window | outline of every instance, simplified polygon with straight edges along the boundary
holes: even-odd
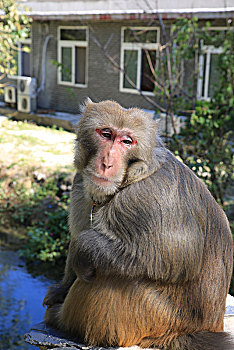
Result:
[[[58,32],[58,60],[60,66],[58,72],[58,81],[60,84],[76,86],[83,87],[87,87],[87,58],[88,36],[88,31],[87,27],[59,27]]]
[[[157,51],[159,44],[159,28],[153,27],[126,27],[122,28],[121,43],[121,60],[120,91],[136,93],[139,93],[139,90],[147,94],[152,94],[154,89],[153,76],[152,72],[155,68],[156,65]]]
[[[216,84],[219,80],[218,57],[219,54],[222,53],[222,48],[216,48],[210,45],[202,45],[202,53],[199,58],[199,74],[197,94],[199,99],[209,100],[213,96]]]
[[[30,76],[30,55],[31,43],[31,39],[26,39],[24,40],[19,42],[18,45],[18,51],[14,50],[13,55],[13,62],[14,63],[10,64],[10,69],[13,71],[11,75],[24,76]]]
[[[19,71],[21,76],[30,76],[30,45],[32,44],[25,42],[21,42],[21,50],[19,56]]]
[[[215,89],[219,81],[218,57],[222,52],[222,46],[223,34],[224,36],[228,28],[221,27],[217,28],[213,27],[209,27],[210,35],[214,40],[215,37],[216,46],[210,44],[212,43],[202,41],[201,46],[201,50],[202,52],[199,58],[199,74],[197,88],[197,98],[201,100],[209,100],[213,97]]]

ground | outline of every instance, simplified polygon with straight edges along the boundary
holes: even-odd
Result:
[[[32,167],[49,169],[53,167],[62,168],[71,167],[73,159],[73,149],[75,134],[61,130],[56,130],[55,128],[43,127],[35,125],[35,124],[9,120],[4,117],[1,123],[0,138],[1,147],[0,162],[1,166],[9,167],[9,165],[23,163]]]
[[[55,178],[59,181],[60,175],[67,176],[74,174],[73,161],[73,152],[75,136],[74,133],[47,127],[38,126],[33,123],[11,120],[5,117],[0,117],[0,199],[1,203],[0,216],[0,241],[16,242],[18,238],[24,236],[27,222],[24,222],[24,217],[17,217],[17,213],[13,211],[18,208],[18,216],[20,215],[19,204],[23,197],[30,199],[35,191],[38,190],[35,185],[40,184],[42,192],[45,179]],[[41,202],[41,206],[37,212],[43,213],[43,205],[48,207],[50,203],[50,197],[46,198],[44,196]]]

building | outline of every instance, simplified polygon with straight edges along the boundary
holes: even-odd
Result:
[[[157,104],[157,98],[153,92],[154,86],[151,78],[152,74],[145,50],[149,53],[150,61],[154,66],[162,37],[162,29],[160,25],[159,16],[163,21],[168,31],[174,20],[181,16],[189,16],[193,15],[199,18],[201,25],[209,19],[211,30],[224,30],[228,22],[231,23],[234,11],[233,0],[209,0],[205,2],[200,0],[157,0],[84,0],[54,1],[37,0],[32,1],[18,1],[27,8],[32,20],[31,38],[18,44],[21,48],[30,47],[30,53],[19,51],[18,68],[18,77],[10,77],[12,83],[16,83],[22,76],[35,78],[30,109],[52,110],[73,113],[79,113],[79,106],[88,96],[94,101],[109,99],[116,100],[125,107],[137,106],[146,109],[154,109],[153,101]],[[212,90],[212,82],[215,78],[215,57],[222,49],[206,46],[203,53],[200,57],[200,74],[197,84],[197,93],[199,98],[209,98]]]

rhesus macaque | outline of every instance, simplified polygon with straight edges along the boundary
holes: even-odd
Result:
[[[77,171],[73,185],[69,218],[71,239],[64,277],[61,284],[50,288],[44,300],[47,309],[45,319],[47,323],[66,331],[91,345],[114,346],[130,346],[151,347],[174,350],[234,350],[231,338],[223,330],[224,323],[225,301],[229,287],[232,270],[232,238],[226,216],[204,185],[189,168],[176,159],[164,146],[157,135],[157,124],[148,114],[136,108],[125,110],[118,103],[111,101],[96,103],[88,100],[84,109],[84,115],[78,125],[75,155],[75,164]]]

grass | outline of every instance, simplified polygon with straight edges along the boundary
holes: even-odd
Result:
[[[20,164],[39,167],[43,166],[49,167],[49,165],[40,163],[50,163],[53,168],[68,167],[72,168],[73,142],[74,144],[75,134],[60,129],[60,130],[53,128],[38,126],[34,124],[26,122],[9,120],[5,120],[1,125],[0,134],[1,151],[0,162],[4,165],[8,166],[17,163],[19,166]],[[62,165],[61,162],[61,156],[63,156]],[[57,160],[55,156],[60,156]]]
[[[8,245],[16,242],[23,247],[27,239],[27,250],[23,254],[30,259],[55,260],[64,256],[66,251],[69,238],[66,222],[67,216],[67,206],[69,199],[68,193],[63,193],[60,188],[64,178],[71,177],[74,172],[73,163],[73,147],[75,134],[60,129],[38,126],[32,123],[12,120],[3,120],[0,130],[0,202],[0,240],[3,244]],[[65,242],[62,246],[59,241]]]

